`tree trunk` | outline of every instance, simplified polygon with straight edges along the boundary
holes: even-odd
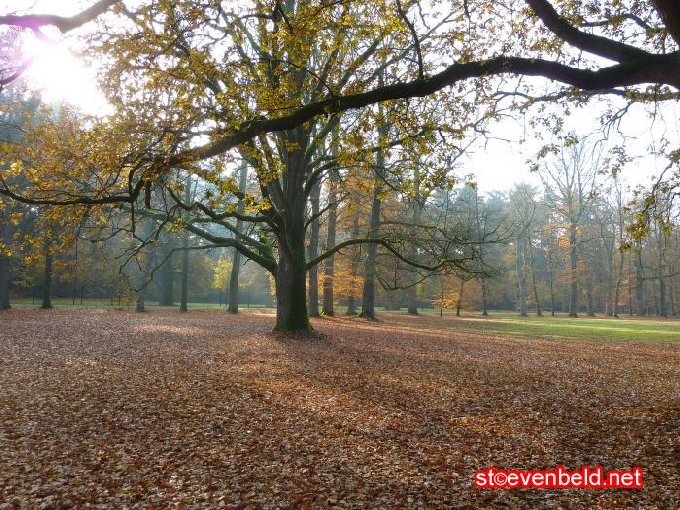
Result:
[[[487,278],[483,276],[481,279],[482,297],[482,316],[488,316],[487,302],[488,300],[488,287]]]
[[[618,270],[614,287],[614,295],[612,308],[612,312],[614,317],[618,317],[619,308],[619,304],[621,289],[621,285],[623,278],[623,272],[625,260],[624,252],[621,251],[619,254],[619,261]]]
[[[312,329],[308,315],[306,286],[307,274],[306,247],[306,216],[307,196],[305,192],[305,185],[307,176],[305,163],[306,142],[304,130],[300,129],[284,133],[286,143],[295,144],[294,148],[284,154],[286,166],[285,186],[277,189],[276,193],[281,194],[284,201],[280,208],[280,217],[273,230],[278,242],[278,261],[275,271],[277,306],[277,314],[275,330],[280,331],[310,332]]]
[[[181,269],[180,296],[180,312],[188,312],[188,294],[189,272],[189,233],[185,231],[185,235],[182,241],[182,248],[183,246]],[[186,203],[191,203],[193,196],[193,180],[190,174],[187,178],[187,184],[185,190],[185,199]]]
[[[641,257],[641,252],[639,248],[635,259],[636,287],[636,314],[641,317],[646,315],[646,308],[644,292],[644,278]]]
[[[586,297],[587,315],[590,316],[595,316],[593,299],[591,283],[589,281],[586,285]]]
[[[277,315],[275,330],[280,331],[312,331],[307,308],[306,283],[307,271],[305,257],[305,245],[304,224],[295,229],[291,229],[286,232],[284,243],[280,243],[276,279]]]
[[[0,254],[0,309],[4,310],[11,308],[10,297],[11,273],[10,269],[11,263],[10,257]]]
[[[312,220],[310,226],[310,236],[308,248],[308,260],[314,260],[318,256],[319,240],[319,233],[320,227],[318,215],[320,210],[320,199],[321,183],[317,182],[312,188],[310,195],[310,200],[312,216]],[[308,309],[310,317],[319,317],[318,265],[315,265],[308,270]]]
[[[351,276],[356,277],[359,270],[359,247],[355,247],[353,256],[351,260],[350,269]],[[356,302],[353,290],[348,297],[347,302],[347,309],[346,316],[353,316],[357,315]],[[358,214],[355,213],[353,222],[352,233],[352,238],[357,238],[359,234],[359,229]]]
[[[369,244],[367,247],[367,256],[364,267],[364,274],[362,298],[362,306],[361,317],[371,319],[375,319],[375,276],[377,253],[377,244]],[[376,236],[380,223],[380,216],[381,204],[380,195],[382,192],[381,180],[375,179],[370,225],[370,237]]]
[[[159,304],[161,306],[174,306],[174,278],[173,257],[171,254],[165,261],[157,273],[160,279],[159,284],[160,295]],[[172,246],[167,246],[168,250],[172,249]]]
[[[330,249],[335,246],[336,242],[337,220],[337,189],[339,181],[339,175],[335,167],[329,174],[328,203],[328,219],[326,245],[326,249]],[[334,316],[334,284],[335,256],[331,254],[324,262],[323,272],[324,276],[323,281],[323,294],[322,313],[327,316]]]
[[[462,304],[464,292],[465,280],[461,279],[459,287],[459,291],[458,298],[456,305],[456,316],[459,317],[462,308]]]
[[[520,316],[525,317],[527,316],[527,307],[526,303],[527,299],[526,292],[526,284],[524,272],[523,251],[522,249],[523,241],[522,233],[516,235],[516,275],[518,284],[519,296],[519,312]]]
[[[180,312],[188,312],[188,291],[189,269],[189,260],[188,239],[187,235],[183,240],[183,245],[181,269],[180,296]]]
[[[420,162],[416,160],[414,171],[414,181],[415,195],[412,201],[412,221],[413,225],[411,229],[411,236],[415,237],[417,229],[421,222],[422,212],[422,196],[420,192],[420,170],[419,168]],[[417,285],[418,275],[413,269],[409,290],[408,288],[408,314],[413,315],[418,315]],[[418,253],[414,242],[412,243],[409,255],[410,260],[418,263]]]
[[[528,244],[529,264],[531,271],[532,284],[534,297],[535,303],[536,301],[537,315],[538,317],[542,317],[542,311],[541,302],[539,297],[536,276],[536,269],[533,256],[533,249],[532,244],[530,241]]]
[[[570,286],[569,309],[569,317],[578,317],[577,310],[578,291],[577,278],[577,263],[578,259],[577,254],[577,229],[578,225],[573,220],[570,224],[569,234],[570,264]]]
[[[364,281],[362,297],[362,308],[361,317],[371,319],[375,319],[375,276],[377,253],[377,245],[372,243],[367,246],[367,257],[364,268]],[[377,235],[380,224],[381,204],[381,195],[383,190],[382,179],[385,167],[385,152],[381,149],[376,152],[376,159],[373,198],[370,221],[369,236],[374,237]],[[388,126],[383,120],[378,124],[378,137],[380,142],[384,142],[387,136]],[[379,109],[381,115],[383,110]]]
[[[51,300],[53,273],[53,256],[50,250],[50,246],[48,243],[45,248],[45,262],[44,275],[43,298],[41,308],[45,309],[49,309],[53,307]]]
[[[548,256],[549,278],[549,285],[551,305],[551,316],[554,317],[555,315],[556,301],[555,297],[554,284],[553,272],[552,247],[552,239],[550,245],[548,249]]]
[[[230,275],[228,297],[228,305],[227,312],[235,314],[239,312],[239,278],[241,263],[241,254],[238,250],[234,249],[232,265],[232,269]],[[245,160],[243,160],[239,169],[239,192],[246,192],[248,168]],[[245,204],[240,200],[237,209],[238,214],[243,214],[245,210]],[[243,227],[243,221],[237,218],[236,226],[236,230],[240,232]]]
[[[659,228],[657,233],[658,239],[659,260],[657,266],[657,276],[659,283],[658,315],[662,317],[668,317],[667,303],[666,267],[666,257],[667,237],[665,233]]]
[[[232,264],[232,268],[230,275],[228,294],[228,306],[227,311],[230,313],[237,314],[239,310],[239,278],[241,262],[241,255],[239,251],[234,248]]]

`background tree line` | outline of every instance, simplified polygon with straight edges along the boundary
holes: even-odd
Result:
[[[421,180],[437,178],[422,147],[404,146],[384,156],[379,173],[353,172],[354,161],[328,157],[330,170],[313,191],[306,214],[312,226],[306,233],[305,245],[309,260],[344,241],[371,235],[390,240],[390,246],[350,243],[307,272],[306,292],[311,315],[345,313],[375,316],[375,306],[412,312],[431,307],[461,311],[515,310],[519,313],[618,314],[671,316],[678,314],[678,258],[677,211],[670,196],[647,205],[634,201],[635,195],[607,165],[606,144],[571,133],[563,145],[539,159],[535,169],[541,185],[518,183],[512,189],[483,194],[478,192],[472,176],[462,182],[444,181],[424,187]],[[93,298],[116,304],[147,298],[166,306],[192,302],[229,303],[235,312],[240,304],[274,306],[275,294],[271,275],[232,248],[220,247],[221,240],[257,233],[266,244],[266,233],[197,216],[169,200],[160,186],[149,195],[149,207],[138,214],[134,230],[126,208],[95,215],[91,209],[84,216],[66,216],[9,200],[2,207],[3,252],[0,264],[2,307],[10,306],[10,296],[49,303],[50,296],[69,298],[74,303]],[[26,123],[50,123],[69,115],[68,106],[47,108],[36,96],[10,88],[3,95],[2,140],[5,145],[23,146]],[[254,171],[245,158],[229,171],[242,200],[233,199],[233,208],[245,215],[246,193],[258,192]],[[176,176],[187,201],[194,195],[217,196],[219,189],[198,177],[178,171]],[[432,251],[448,253],[453,264],[434,269],[408,263],[428,259]],[[643,214],[647,228],[641,230],[632,226]],[[327,154],[334,155],[338,148],[331,146]],[[13,172],[4,161],[7,176]]]

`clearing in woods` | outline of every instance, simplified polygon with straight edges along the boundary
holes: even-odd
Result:
[[[677,322],[633,321],[585,321],[477,320],[382,313],[379,323],[353,319],[317,319],[313,325],[320,334],[314,340],[272,334],[273,316],[262,311],[232,316],[216,311],[134,313],[109,309],[59,308],[53,310],[15,309],[0,313],[0,507],[278,508],[398,508],[680,508],[680,342],[674,337]],[[644,490],[477,490],[473,483],[474,471],[492,466],[504,469],[551,469],[561,464],[569,469],[602,465],[605,470],[643,468]]]

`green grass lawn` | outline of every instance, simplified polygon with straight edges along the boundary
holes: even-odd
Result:
[[[492,334],[511,335],[564,340],[605,340],[668,343],[680,343],[680,319],[591,317],[581,316],[577,318],[568,318],[565,313],[555,317],[548,316],[542,317],[523,317],[510,313],[492,313],[487,317],[467,315],[460,317],[444,314],[444,320],[450,322],[452,327],[465,331]]]

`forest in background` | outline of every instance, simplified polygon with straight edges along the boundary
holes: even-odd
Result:
[[[563,313],[652,316],[678,315],[678,250],[677,211],[670,195],[644,211],[647,227],[642,234],[631,227],[640,208],[624,177],[608,171],[605,142],[572,134],[572,142],[544,159],[535,167],[541,186],[519,183],[509,190],[479,194],[471,174],[465,180],[419,192],[419,167],[411,160],[395,157],[377,194],[370,176],[338,170],[321,183],[310,208],[323,211],[307,234],[306,249],[311,256],[344,239],[366,236],[377,228],[369,222],[376,202],[381,205],[377,230],[403,243],[403,226],[446,233],[447,250],[458,254],[459,264],[438,270],[415,268],[381,245],[372,261],[365,245],[351,245],[337,252],[333,265],[321,264],[315,269],[316,290],[308,286],[309,314],[360,313],[365,282],[373,274],[377,285],[373,306],[416,313],[418,309],[431,308],[486,313],[490,310],[515,311],[521,315]],[[3,307],[11,305],[10,297],[50,305],[50,297],[70,298],[73,304],[96,300],[118,306],[146,299],[166,307],[186,302],[226,304],[231,299],[233,312],[241,305],[275,306],[274,285],[270,274],[231,248],[220,248],[214,239],[235,234],[217,224],[197,234],[182,229],[162,215],[142,217],[134,233],[126,210],[100,217],[83,216],[78,223],[59,224],[59,216],[42,215],[42,208],[13,202],[2,208],[3,255],[0,259],[0,291]],[[0,132],[3,142],[23,144],[23,124],[39,118],[47,125],[70,111],[68,106],[48,107],[38,97],[18,87],[4,93]],[[255,194],[253,171],[246,163],[231,171],[234,181]],[[194,176],[185,192],[210,196],[213,187]],[[156,210],[162,210],[164,197],[159,191],[149,198]],[[431,248],[431,239],[419,239],[423,253]],[[419,249],[411,247],[410,256],[417,261]],[[403,187],[404,176],[411,181],[408,188]]]

